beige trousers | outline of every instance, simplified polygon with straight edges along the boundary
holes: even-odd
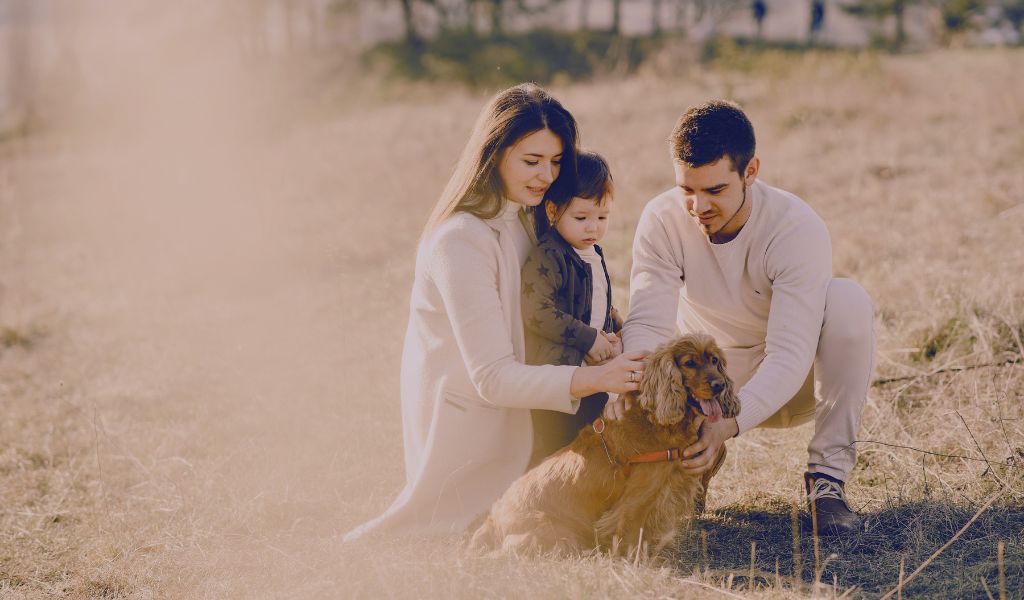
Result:
[[[827,291],[823,324],[813,366],[799,392],[778,411],[757,427],[780,428],[795,427],[814,420],[816,429],[808,447],[808,471],[827,474],[845,482],[856,461],[855,439],[858,433],[873,369],[874,347],[873,321],[874,311],[870,298],[860,285],[852,280],[837,278],[832,280]],[[753,365],[729,365],[729,370],[738,388],[750,379],[759,364],[759,360]]]

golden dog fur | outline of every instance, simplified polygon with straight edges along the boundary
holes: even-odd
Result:
[[[636,550],[642,528],[645,549],[652,556],[674,542],[683,523],[703,510],[707,483],[723,462],[726,452],[723,445],[712,469],[700,476],[685,475],[678,460],[625,466],[630,457],[647,452],[686,447],[696,441],[705,416],[701,411],[701,400],[706,408],[717,400],[723,416],[732,417],[739,413],[739,404],[725,370],[725,359],[712,337],[702,334],[688,334],[660,346],[649,358],[638,392],[631,392],[632,406],[620,421],[607,420],[603,435],[615,464],[610,463],[600,437],[590,425],[582,428],[575,440],[520,477],[492,507],[490,514],[472,536],[471,547],[479,549],[499,549],[520,554],[540,553],[575,554],[599,547],[620,555],[629,555]]]

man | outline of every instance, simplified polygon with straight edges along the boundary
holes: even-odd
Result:
[[[811,5],[808,41],[812,45],[817,41],[823,26],[825,15],[825,4],[824,0],[812,0]]]
[[[831,241],[824,223],[802,199],[757,180],[759,168],[753,126],[739,107],[729,102],[714,101],[686,110],[669,138],[677,186],[649,201],[640,219],[634,241],[630,309],[623,331],[625,351],[651,350],[680,331],[705,331],[714,336],[726,355],[728,371],[740,392],[741,411],[739,417],[704,423],[699,440],[684,451],[683,468],[695,475],[717,468],[715,460],[724,441],[758,427],[791,427],[815,420],[815,433],[809,445],[808,471],[804,474],[809,507],[813,503],[820,533],[841,534],[859,529],[860,521],[847,502],[843,485],[856,461],[855,442],[870,380],[873,354],[873,307],[867,293],[854,281],[832,278]],[[608,409],[611,415],[622,409],[621,403]]]
[[[752,12],[756,25],[756,39],[759,40],[762,38],[762,32],[763,22],[767,12],[767,3],[763,0],[753,0],[751,7]]]

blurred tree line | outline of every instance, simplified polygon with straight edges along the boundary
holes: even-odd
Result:
[[[1024,38],[1024,0],[785,0],[804,4],[808,13],[809,30],[804,41],[768,42],[761,35],[763,17],[779,7],[779,0],[363,0],[401,13],[402,39],[379,44],[366,55],[372,69],[385,61],[401,75],[414,78],[455,80],[474,85],[488,85],[521,80],[549,81],[562,75],[572,79],[589,77],[597,72],[632,71],[667,43],[681,41],[702,47],[698,55],[713,60],[723,44],[719,25],[727,19],[749,18],[756,33],[748,37],[729,37],[725,45],[800,51],[811,46],[828,47],[821,35],[823,21],[833,12],[841,12],[860,19],[870,33],[870,46],[896,52],[908,47],[908,15],[926,15],[935,37],[930,43],[948,45],[964,39],[967,33],[997,26],[1012,31],[1018,45]],[[641,33],[628,34],[623,24],[626,7],[645,10],[651,20]],[[352,9],[361,4],[358,0],[333,0],[335,7]],[[597,25],[591,17],[597,7],[605,18]]]
[[[505,21],[519,18],[544,16],[567,4],[566,0],[378,0],[381,4],[398,3],[402,10],[405,41],[412,43],[422,40],[417,17],[426,10],[433,11],[442,31],[463,29],[499,37],[505,33]],[[674,14],[672,30],[681,31],[688,22],[698,21],[715,14],[724,15],[744,4],[743,0],[610,0],[612,19],[606,31],[621,35],[624,4],[648,3],[651,8],[651,32],[658,33],[664,29],[663,17],[667,9]],[[577,0],[579,29],[589,30],[593,0]],[[340,0],[339,4],[345,4],[347,0]]]
[[[874,40],[875,45],[895,50],[903,49],[907,42],[906,17],[908,10],[914,7],[930,8],[938,12],[941,26],[939,41],[946,46],[956,38],[973,29],[1002,24],[1008,25],[1016,34],[1018,45],[1024,40],[1024,0],[848,0],[839,6],[847,13],[876,23],[890,19],[895,23],[893,35]]]
[[[382,60],[407,77],[460,81],[475,86],[528,80],[546,82],[561,77],[574,79],[585,78],[602,71],[629,72],[641,64],[669,38],[685,39],[691,28],[700,23],[713,29],[726,17],[749,4],[747,0],[520,0],[373,0],[380,6],[400,7],[403,34],[401,40],[379,44],[366,55],[372,69]],[[624,30],[624,11],[627,5],[636,5],[648,4],[650,20],[644,33],[627,35]],[[601,25],[595,24],[591,15],[603,7],[611,16]],[[335,0],[335,5],[343,10],[357,6],[357,0]]]

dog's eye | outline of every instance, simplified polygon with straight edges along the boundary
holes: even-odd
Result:
[[[688,359],[684,364],[685,368],[693,369],[697,366],[695,361],[691,359]]]
[[[712,365],[717,365],[719,361],[718,357],[711,354],[710,361]]]

